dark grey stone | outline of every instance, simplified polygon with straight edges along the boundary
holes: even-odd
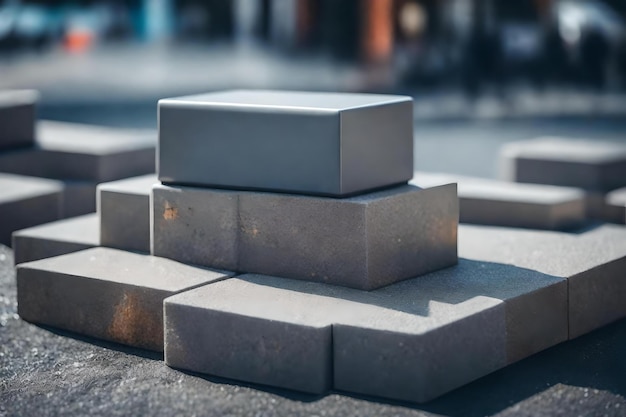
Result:
[[[63,184],[58,181],[8,174],[0,174],[0,244],[11,245],[11,232],[29,227],[58,220],[61,215]]]
[[[545,137],[504,145],[501,150],[501,173],[504,178],[511,181],[578,187],[590,190],[597,190],[606,191],[621,187],[626,186],[626,145],[618,143],[561,138]]]
[[[96,182],[111,181],[155,172],[155,134],[146,132],[67,123],[45,121],[38,124],[39,133],[34,147],[0,153],[0,171],[56,179]]]
[[[14,148],[32,146],[34,142],[35,135],[36,105],[40,96],[36,91],[30,90],[7,90],[5,91],[0,91],[0,150]]]
[[[144,176],[115,181],[98,185],[98,211],[100,218],[100,243],[105,246],[121,249],[150,253],[150,195],[152,187],[157,181],[156,175],[152,174]]]
[[[399,186],[386,190],[343,199],[256,192],[244,192],[158,185],[153,190],[153,254],[191,263],[226,269],[322,282],[369,290],[456,264],[456,233],[458,221],[458,203],[455,184],[422,190],[413,186]]]
[[[96,212],[96,189],[97,185],[95,182],[87,181],[70,181],[63,181],[64,186],[62,210],[61,214],[63,218],[68,218]]]
[[[14,232],[12,238],[15,262],[17,264],[61,255],[98,246],[100,232],[98,215],[94,213],[68,219],[60,220],[45,224],[24,229]]]
[[[624,187],[613,191],[607,194],[605,200],[605,211],[604,215],[606,221],[610,221],[616,223],[622,224],[626,223],[626,187]]]
[[[227,277],[224,273],[186,265],[170,260],[107,248],[93,248],[64,255],[21,264],[17,266],[18,313],[24,320],[52,326],[90,336],[142,348],[159,351],[163,351],[163,299],[174,294],[200,285],[218,281]]]
[[[412,99],[405,96],[239,90],[159,100],[159,178],[162,182],[213,187],[283,191],[308,194],[344,196],[405,182],[411,178],[413,169]]]
[[[541,229],[569,229],[580,225],[586,220],[586,196],[583,190],[575,188],[544,185],[515,183],[447,174],[440,174],[421,172],[416,172],[411,184],[423,187],[429,187],[457,182],[460,208],[460,222],[467,223]]]

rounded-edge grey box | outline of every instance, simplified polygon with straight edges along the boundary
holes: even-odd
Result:
[[[413,106],[411,97],[392,95],[236,90],[159,100],[159,121],[158,167],[159,179],[162,183],[205,186],[220,188],[276,191],[341,197],[406,182],[413,176],[413,129],[412,122]]]

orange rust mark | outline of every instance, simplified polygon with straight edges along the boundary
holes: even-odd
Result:
[[[166,220],[173,220],[177,218],[178,218],[178,210],[176,207],[172,207],[169,203],[170,202],[165,202],[165,206],[163,214],[163,218]]]
[[[107,330],[107,334],[112,340],[129,345],[156,350],[162,350],[163,338],[163,326],[159,315],[152,312],[142,303],[140,298],[137,294],[130,292],[125,292],[122,299],[114,308],[114,316]]]

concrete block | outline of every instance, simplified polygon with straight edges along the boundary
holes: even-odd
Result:
[[[94,247],[99,246],[99,219],[97,214],[93,213],[73,218],[66,219],[24,229],[14,232],[12,238],[15,264],[53,257]]]
[[[381,191],[344,199],[255,192],[222,191],[211,189],[159,186],[153,188],[153,254],[186,262],[220,268],[322,282],[369,290],[456,264],[456,233],[458,221],[458,203],[455,184],[425,189],[404,185]]]
[[[96,212],[96,191],[97,183],[89,181],[63,181],[64,187],[63,193],[62,212],[61,214],[63,218],[68,218]]]
[[[11,245],[11,235],[13,231],[60,219],[63,184],[57,181],[9,174],[0,174],[0,223],[0,244]]]
[[[40,96],[36,91],[30,90],[7,90],[5,91],[0,91],[0,149],[3,150],[13,148],[33,146],[35,135],[36,105]]]
[[[622,224],[626,223],[626,187],[624,187],[613,191],[607,194],[605,200],[605,210],[604,217],[606,221]]]
[[[482,227],[463,225],[459,228],[459,252],[461,257],[513,265],[534,270],[550,275],[567,279],[568,283],[569,338],[577,337],[626,316],[626,227],[607,224],[589,228],[577,234],[532,231],[491,227]]]
[[[100,245],[121,249],[150,253],[150,194],[153,185],[158,182],[155,173],[145,176],[137,177],[100,184],[98,188],[98,211],[100,218]]]
[[[163,300],[167,297],[185,290],[224,279],[224,273],[186,265],[165,259],[107,248],[94,248],[64,255],[21,264],[17,266],[18,313],[24,320],[60,328],[81,334],[150,350],[163,351]]]
[[[153,133],[67,123],[45,121],[39,123],[36,144],[31,148],[15,150],[0,154],[0,171],[48,178],[79,181],[102,182],[146,174],[153,173],[155,169],[155,138]]]
[[[578,187],[589,190],[596,190],[607,191],[626,186],[626,144],[587,140],[589,141],[563,138],[544,137],[531,140],[513,143],[504,145],[501,150],[501,173],[504,178],[511,181]]]
[[[533,184],[525,184],[462,176],[421,172],[416,172],[414,179],[409,183],[422,187],[429,187],[457,182],[460,208],[460,221],[466,223],[556,230],[569,229],[581,225],[586,219],[586,196],[583,190],[575,188]]]
[[[405,182],[411,178],[413,169],[412,102],[411,97],[386,95],[256,91],[239,90],[159,100],[159,178],[162,182],[233,189],[248,189],[334,196],[344,196]]]

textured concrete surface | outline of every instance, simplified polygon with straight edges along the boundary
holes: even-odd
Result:
[[[29,146],[33,146],[35,135],[36,105],[40,96],[36,91],[30,90],[0,90],[0,150]]]
[[[594,226],[576,233],[566,233],[512,229],[463,225],[459,228],[459,255],[465,258],[507,264],[530,269],[568,280],[569,318],[569,337],[574,338],[626,316],[626,227],[606,224]]]
[[[150,253],[150,196],[153,185],[158,182],[155,174],[146,175],[138,177],[98,184],[98,213],[100,217],[100,243],[104,246],[128,250]]]
[[[255,192],[239,192],[187,187],[171,187],[160,185],[153,188],[153,254],[185,262],[232,270],[322,282],[369,290],[456,264],[456,233],[458,221],[458,204],[455,185],[422,189],[406,185],[344,199]]]
[[[163,348],[163,299],[178,292],[200,285],[218,281],[227,277],[224,273],[186,265],[170,260],[107,248],[94,248],[63,255],[17,265],[17,284],[18,314],[26,321],[48,325],[85,335],[161,352]]]
[[[248,90],[221,92],[159,100],[159,178],[162,182],[225,188],[250,189],[308,194],[343,196],[406,182],[411,178],[413,169],[412,98],[404,96]]]
[[[606,220],[622,224],[626,223],[626,187],[624,187],[613,191],[607,194],[605,199],[606,211]]]
[[[48,121],[38,122],[38,133],[34,147],[0,153],[0,171],[24,175],[67,180],[99,182],[108,181],[151,173],[155,171],[155,138],[153,133],[139,131]]]
[[[417,172],[410,183],[422,187],[430,187],[444,184],[457,183],[460,209],[460,221],[464,223],[474,223],[479,224],[540,229],[568,229],[582,224],[585,220],[586,198],[584,191],[570,187],[563,187],[533,184],[523,184],[448,174]]]
[[[599,190],[606,191],[621,187],[626,186],[626,144],[620,143],[552,137],[544,137],[535,139],[507,144],[501,148],[500,159],[501,177],[512,181],[567,186],[578,187],[591,190]]]
[[[17,264],[52,257],[98,246],[100,241],[100,233],[99,220],[97,214],[88,214],[81,216],[57,221],[20,230],[13,233],[12,239],[15,263]]]
[[[567,290],[565,280],[532,271],[499,264],[463,260],[458,266],[368,292],[316,283],[256,275],[244,275],[204,288],[199,288],[166,300],[166,362],[172,366],[247,381],[320,393],[329,386],[329,373],[333,370],[333,385],[336,389],[381,397],[421,402],[429,400],[517,360],[567,339]]]
[[[62,213],[62,217],[66,218],[78,216],[96,212],[96,191],[97,183],[90,181],[73,181],[69,180],[64,182]]]
[[[0,174],[0,244],[11,245],[11,235],[13,231],[56,220],[60,218],[61,214],[63,184],[57,181],[9,174]]]

